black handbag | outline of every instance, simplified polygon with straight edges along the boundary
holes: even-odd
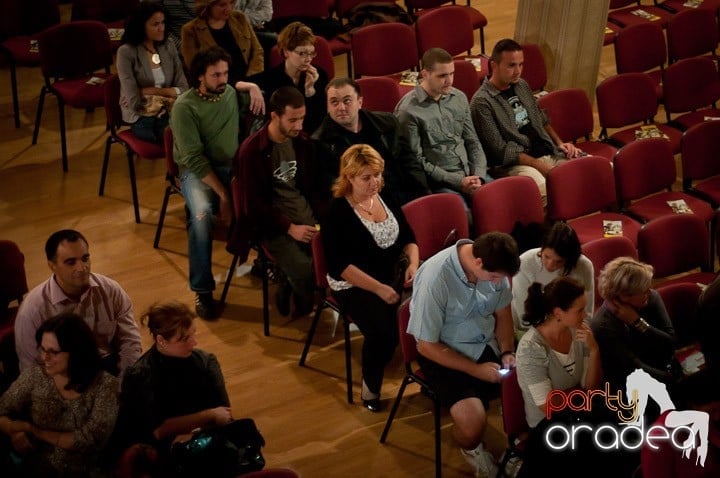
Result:
[[[240,474],[260,470],[265,466],[265,461],[261,453],[261,448],[266,444],[252,419],[246,418],[234,421],[222,427],[213,428],[196,432],[189,441],[177,443],[171,449],[171,457],[177,477],[187,477],[210,476],[218,478],[233,478]]]

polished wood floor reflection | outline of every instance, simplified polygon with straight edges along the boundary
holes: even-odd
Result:
[[[173,298],[192,305],[194,297],[187,285],[187,258],[182,199],[172,197],[159,249],[153,249],[152,244],[165,186],[163,160],[135,160],[142,224],[134,223],[127,163],[122,147],[113,145],[105,197],[98,197],[100,171],[106,136],[104,109],[91,112],[67,109],[69,172],[62,174],[56,101],[51,95],[47,98],[38,144],[31,147],[32,127],[42,80],[38,69],[18,69],[22,127],[14,129],[8,68],[0,70],[0,238],[16,241],[25,255],[30,288],[45,280],[49,273],[43,253],[44,242],[50,233],[61,228],[76,228],[89,238],[93,271],[108,275],[120,282],[133,300],[136,317],[154,301]],[[417,387],[410,387],[385,446],[377,442],[388,412],[374,414],[346,402],[341,328],[333,339],[331,315],[323,317],[305,369],[297,364],[309,324],[309,319],[290,320],[271,312],[271,337],[263,337],[260,280],[248,275],[234,278],[222,317],[214,322],[198,321],[199,347],[217,354],[222,365],[235,417],[254,417],[268,443],[264,452],[269,467],[289,467],[306,477],[348,476],[385,477],[432,476],[434,468],[432,419],[429,400],[418,393]],[[488,51],[499,38],[513,36],[517,1],[473,0],[473,4],[490,19],[485,34]],[[472,475],[452,441],[448,417],[443,418],[443,473],[446,478]],[[505,444],[498,403],[493,404],[487,436],[491,450],[499,459]],[[382,393],[388,408],[404,374],[399,350],[388,370]],[[214,271],[222,281],[231,260],[222,243],[214,243]],[[356,402],[359,398],[361,336],[354,334],[352,351]],[[611,47],[604,48],[600,79],[615,73]],[[142,330],[144,345],[150,346],[148,332]],[[338,72],[346,71],[342,58],[338,59]]]

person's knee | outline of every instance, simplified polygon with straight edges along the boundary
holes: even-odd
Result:
[[[485,428],[487,417],[486,411],[482,401],[478,398],[467,398],[455,403],[450,409],[450,412],[457,429],[456,433],[464,437],[465,441],[472,442],[480,442]]]

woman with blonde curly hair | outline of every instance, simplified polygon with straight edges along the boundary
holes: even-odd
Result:
[[[365,144],[352,145],[342,156],[339,174],[332,190],[335,198],[330,204],[326,222],[322,226],[323,242],[328,268],[328,280],[333,295],[364,335],[362,366],[363,371],[362,392],[363,406],[374,412],[380,411],[380,394],[384,368],[392,358],[398,342],[398,329],[396,313],[402,287],[412,281],[419,263],[418,249],[412,232],[400,208],[382,193],[384,161],[377,151]]]

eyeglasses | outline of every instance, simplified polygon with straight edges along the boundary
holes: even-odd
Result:
[[[293,52],[299,56],[303,59],[309,58],[313,59],[317,56],[317,52],[313,51],[312,52],[304,51],[300,51],[294,50]]]
[[[58,356],[59,354],[63,353],[63,351],[51,349],[45,349],[44,347],[40,346],[38,348],[38,353],[41,355],[46,355],[50,357],[50,358],[54,358]]]

